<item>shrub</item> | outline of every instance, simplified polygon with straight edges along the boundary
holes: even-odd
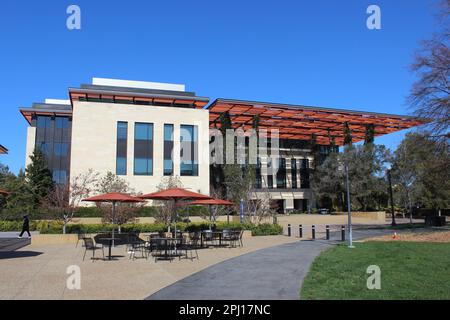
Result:
[[[253,236],[272,235],[282,234],[282,228],[280,225],[266,224],[255,225],[250,223],[245,223],[233,222],[229,223],[225,222],[217,222],[215,226],[216,230],[232,229],[241,230],[251,230]],[[63,221],[48,221],[43,220],[39,221],[30,221],[30,231],[38,231],[42,234],[62,234],[63,226]],[[111,232],[113,224],[68,224],[66,228],[66,233],[71,234],[80,232],[85,233]],[[163,232],[167,231],[167,226],[162,223],[141,224],[131,223],[121,225],[122,232],[138,231],[143,233],[152,232]],[[209,229],[210,224],[208,222],[188,223],[178,222],[177,229],[182,231],[193,232]],[[22,221],[17,220],[11,221],[0,220],[0,232],[13,231],[20,231],[22,227]]]
[[[278,235],[282,234],[283,230],[282,226],[275,224],[264,223],[253,227],[251,230],[253,236],[257,236],[274,235]]]

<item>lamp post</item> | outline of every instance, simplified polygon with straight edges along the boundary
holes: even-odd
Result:
[[[387,175],[389,187],[390,200],[391,204],[391,209],[392,221],[391,225],[394,226],[396,226],[395,216],[394,207],[394,203],[392,186],[391,177],[391,170],[389,169],[385,172],[387,172]]]
[[[354,248],[353,244],[352,243],[352,229],[351,210],[350,190],[349,181],[348,166],[346,163],[344,166],[345,170],[346,180],[346,186],[347,200],[348,220],[348,247],[350,248]]]

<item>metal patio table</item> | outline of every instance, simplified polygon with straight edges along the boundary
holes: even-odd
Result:
[[[217,236],[218,236],[219,242],[219,246],[222,246],[222,243],[223,231],[215,231],[203,230],[205,231],[201,231],[200,244],[202,248],[203,246],[204,239],[206,235],[207,234],[211,234],[211,238],[213,239]]]

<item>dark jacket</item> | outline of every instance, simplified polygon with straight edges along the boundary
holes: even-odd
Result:
[[[28,216],[24,216],[23,221],[23,228],[29,228],[29,220]]]

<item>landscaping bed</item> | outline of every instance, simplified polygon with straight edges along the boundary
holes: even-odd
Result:
[[[419,242],[439,242],[450,243],[450,231],[440,231],[438,232],[434,232],[412,233],[402,233],[395,236],[391,235],[376,237],[365,240],[366,241],[396,241]]]
[[[230,229],[245,230],[250,230],[253,236],[274,235],[282,234],[282,228],[280,225],[266,224],[258,224],[232,222],[230,223],[224,222],[216,222],[216,230]],[[127,223],[120,226],[122,232],[137,231],[144,233],[153,232],[163,232],[167,231],[167,226],[162,223],[135,223]],[[68,224],[66,227],[66,233],[71,234],[82,232],[85,233],[98,233],[112,230],[113,224]],[[33,222],[30,223],[30,231],[38,231],[42,234],[62,234],[63,224],[61,221],[43,221]],[[209,229],[209,223],[177,223],[177,229],[184,231],[192,232]],[[0,232],[13,231],[21,230],[22,225],[22,221],[0,221]]]

